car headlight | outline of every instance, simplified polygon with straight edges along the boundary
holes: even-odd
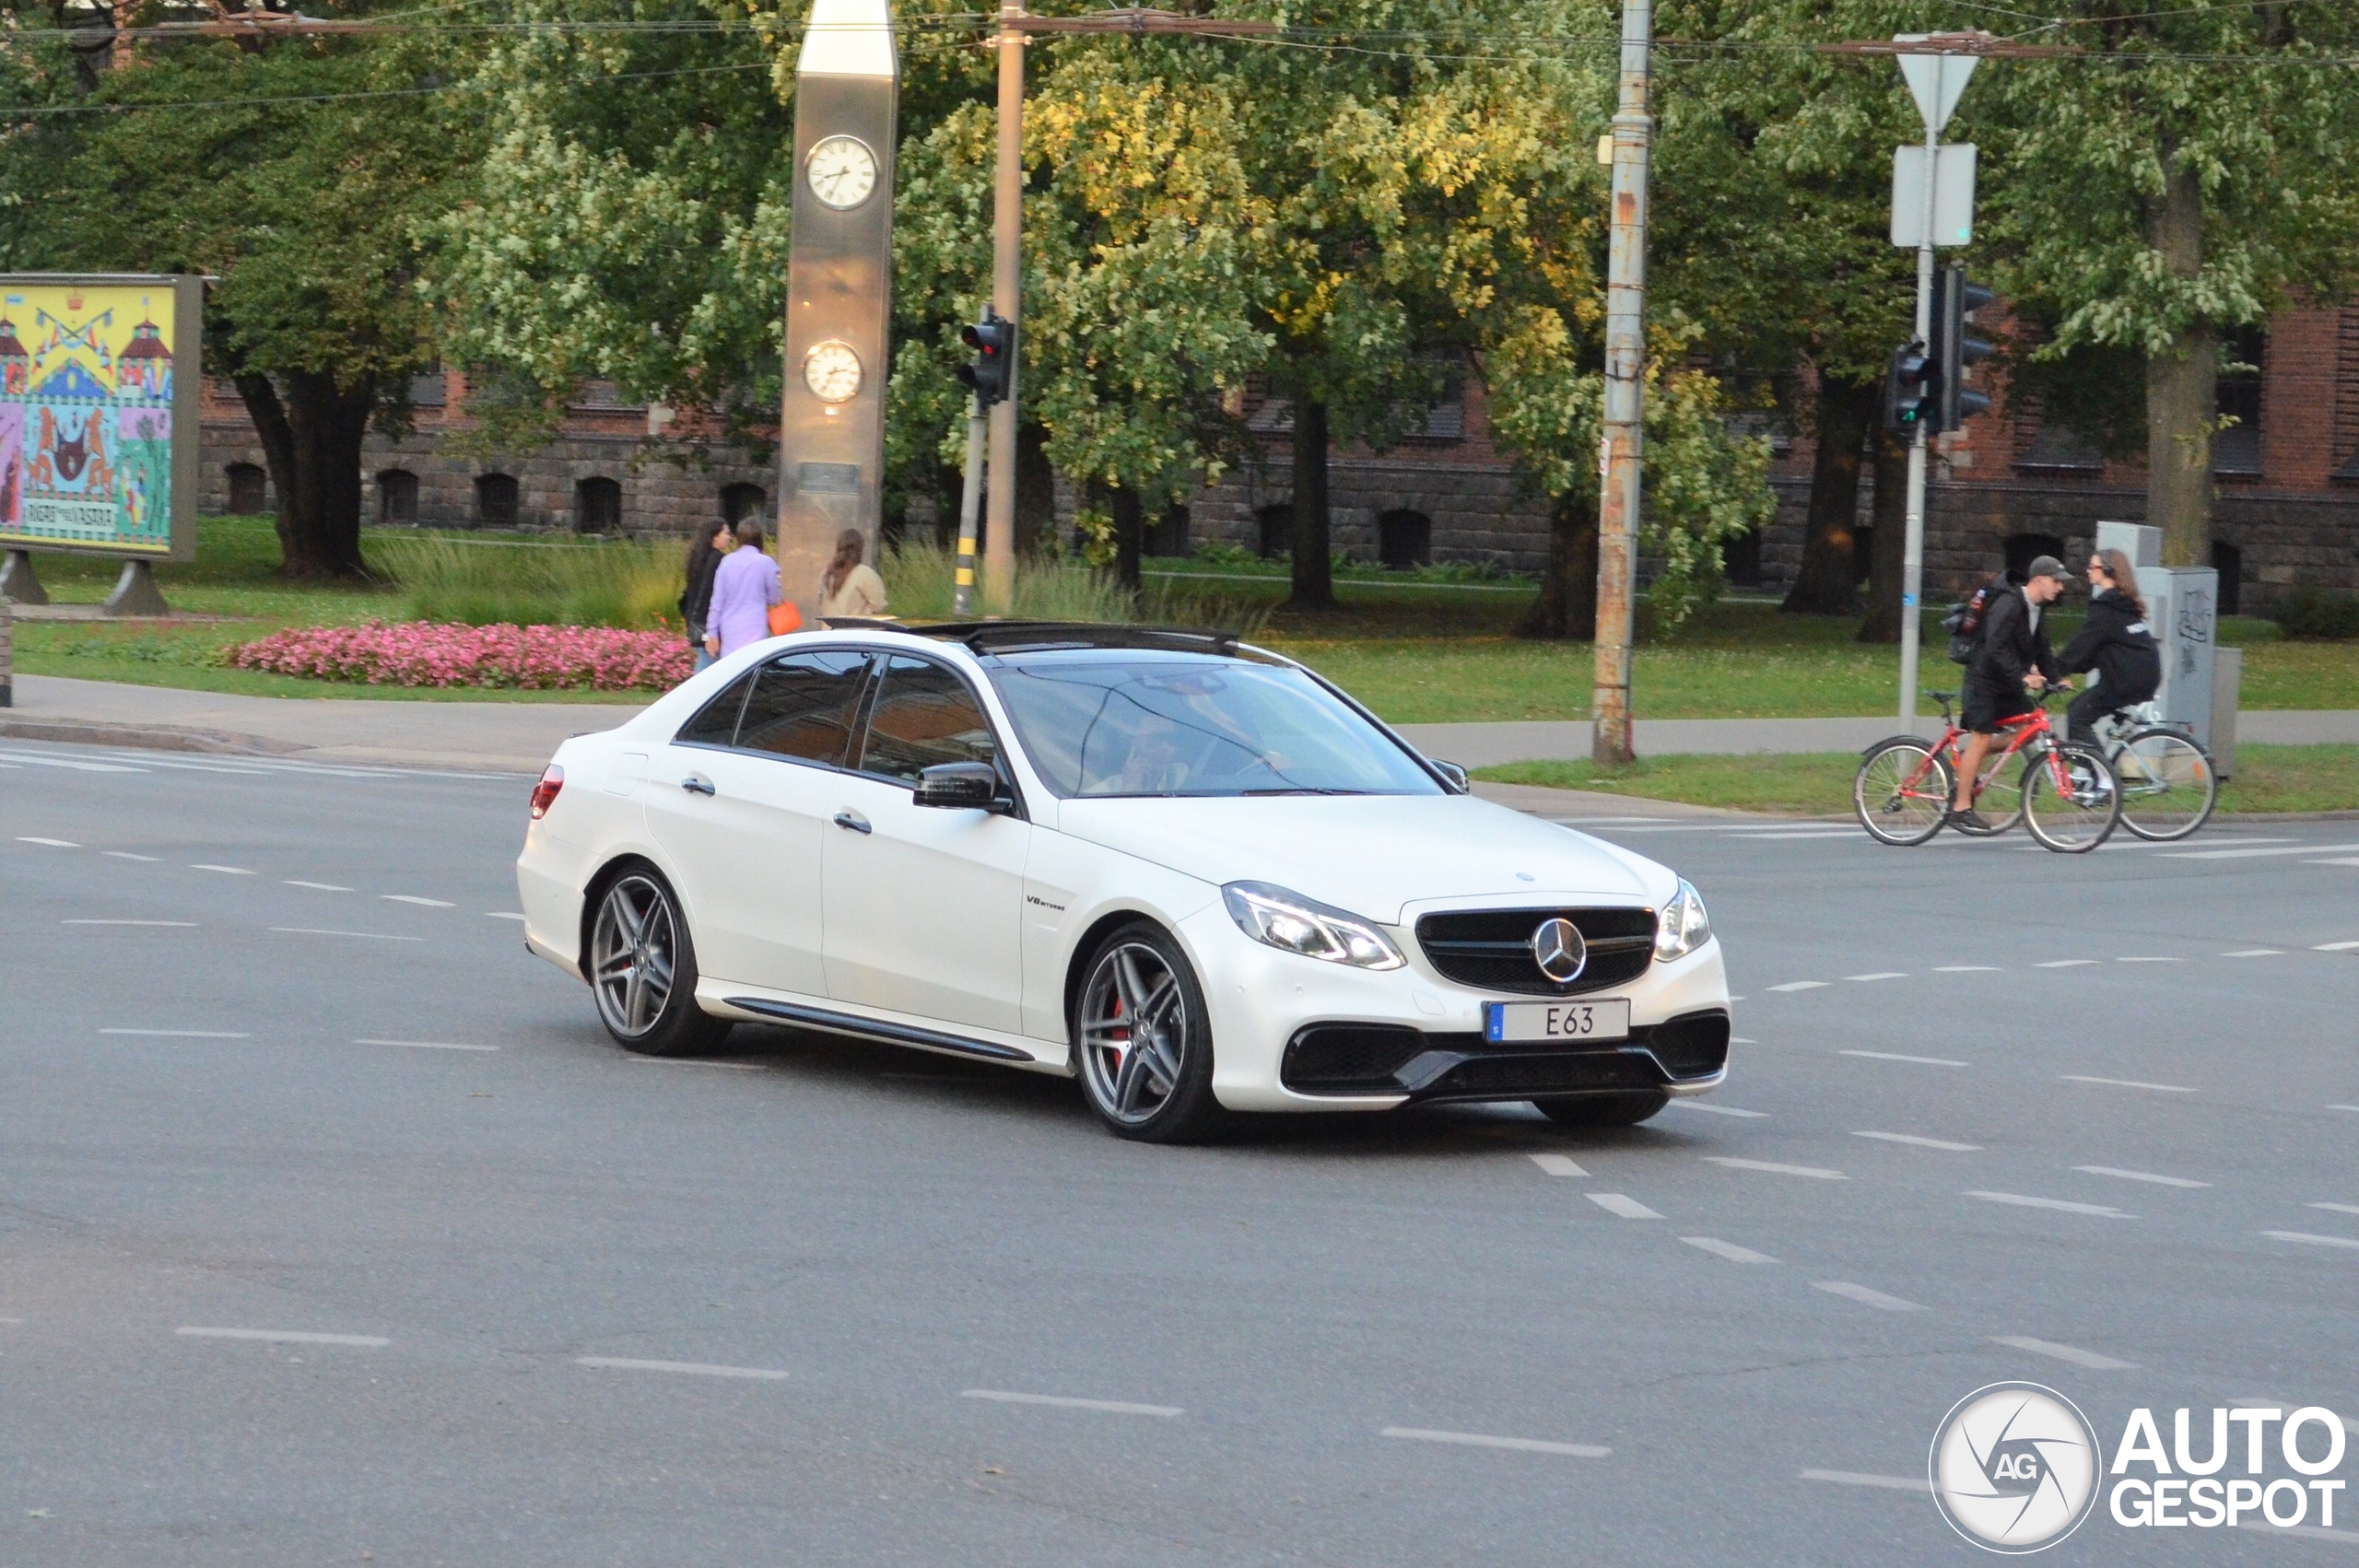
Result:
[[[1661,912],[1655,945],[1655,959],[1665,962],[1681,958],[1697,950],[1712,937],[1708,918],[1699,893],[1683,878],[1678,882],[1676,893]]]
[[[1398,947],[1374,924],[1284,888],[1254,881],[1227,883],[1222,890],[1225,906],[1241,930],[1255,940],[1290,953],[1374,970],[1387,970],[1402,966],[1405,961]]]

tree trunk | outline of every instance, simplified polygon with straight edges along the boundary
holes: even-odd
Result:
[[[331,374],[302,371],[283,376],[283,387],[266,375],[248,372],[235,380],[263,442],[271,480],[277,492],[276,527],[282,545],[282,575],[288,578],[364,579],[369,576],[360,551],[361,446],[378,399],[373,382],[341,390]]]
[[[1878,421],[1883,390],[1880,385],[1821,378],[1817,404],[1817,441],[1802,565],[1781,609],[1791,614],[1848,614],[1856,612],[1858,583],[1855,531],[1862,444]]]
[[[2178,333],[2168,350],[2150,357],[2147,369],[2148,480],[2147,523],[2163,529],[2162,559],[2164,566],[2210,565],[2212,425],[2217,414],[2218,338],[2211,322],[2200,322]],[[2193,170],[2177,167],[2168,176],[2165,192],[2146,204],[2147,235],[2167,271],[2177,279],[2196,277],[2202,262],[2203,217],[2201,189]]]
[[[1143,550],[1144,515],[1141,497],[1135,489],[1121,487],[1111,489],[1107,497],[1113,522],[1115,553],[1114,565],[1117,579],[1125,589],[1137,590],[1141,585],[1140,568]]]
[[[1297,610],[1325,610],[1335,606],[1330,555],[1329,456],[1328,408],[1323,403],[1297,398],[1293,436],[1292,568],[1291,592],[1285,607]]]
[[[1883,429],[1880,422],[1870,430],[1873,481],[1872,555],[1869,602],[1858,638],[1862,643],[1895,644],[1901,637],[1901,600],[1906,544],[1907,482],[1909,443],[1897,434]]]
[[[1055,534],[1055,471],[1045,451],[1048,432],[1043,425],[1028,422],[1019,426],[1015,480],[1016,549],[1025,557],[1037,556]]]
[[[1599,556],[1599,509],[1595,498],[1576,492],[1558,497],[1552,506],[1549,554],[1537,599],[1516,631],[1523,638],[1590,641],[1594,639]]]

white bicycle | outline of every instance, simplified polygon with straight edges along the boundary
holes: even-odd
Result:
[[[2088,739],[2103,752],[2114,771],[2121,799],[2121,824],[2136,836],[2154,842],[2183,839],[2201,827],[2212,813],[2218,796],[2218,776],[2212,757],[2183,727],[2163,723],[2157,704],[2149,700],[2097,720]]]

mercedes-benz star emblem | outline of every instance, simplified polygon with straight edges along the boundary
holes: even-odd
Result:
[[[1530,942],[1535,962],[1543,976],[1559,984],[1567,983],[1579,977],[1587,963],[1586,942],[1577,926],[1563,918],[1551,918],[1536,927]]]

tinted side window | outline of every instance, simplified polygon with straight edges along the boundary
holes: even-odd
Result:
[[[678,743],[727,746],[733,743],[740,714],[755,677],[749,673],[732,684],[705,706],[680,730],[675,738]]]
[[[920,659],[897,654],[887,659],[878,695],[872,708],[860,770],[914,783],[921,768],[948,761],[994,761],[995,746],[988,720],[966,684],[948,668]]]
[[[738,729],[735,744],[740,748],[836,766],[843,766],[866,676],[868,655],[855,650],[829,650],[780,656],[759,668]]]

